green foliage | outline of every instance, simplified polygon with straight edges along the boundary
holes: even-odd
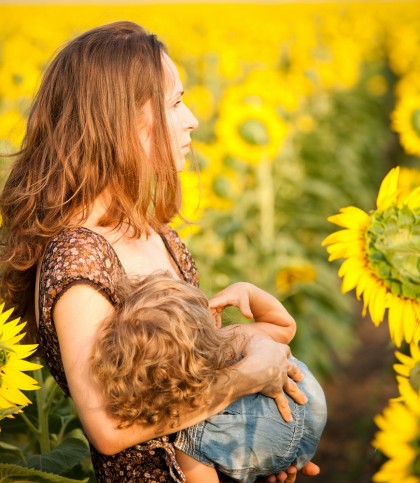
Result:
[[[250,281],[276,295],[296,319],[298,330],[292,345],[293,353],[304,360],[319,375],[332,371],[337,361],[345,362],[354,346],[354,301],[349,297],[342,297],[336,264],[329,264],[321,242],[332,229],[326,219],[345,205],[356,205],[368,210],[373,207],[378,187],[392,160],[395,149],[395,138],[389,131],[389,116],[393,103],[392,94],[375,96],[367,92],[363,75],[360,81],[351,91],[321,92],[307,98],[303,111],[315,120],[315,128],[307,132],[296,132],[276,159],[255,166],[244,163],[230,156],[224,159],[225,171],[234,171],[234,180],[227,179],[221,194],[232,202],[230,210],[207,210],[202,217],[203,230],[191,236],[187,243],[198,263],[203,289],[210,295],[232,282],[240,280]],[[294,281],[286,289],[275,283],[280,271],[289,266],[291,273],[306,264],[316,272],[315,280]],[[381,66],[376,66],[378,73],[392,80],[391,74]],[[372,66],[366,66],[365,76],[373,75]],[[235,195],[235,183],[241,186],[240,195]]]
[[[89,479],[81,480],[76,480],[41,471],[21,467],[21,466],[9,464],[4,464],[0,463],[0,477],[2,483],[27,483],[31,482],[44,483],[73,483],[82,481],[86,483]]]
[[[77,438],[67,438],[58,445],[50,452],[38,455],[34,455],[29,458],[27,464],[28,467],[38,469],[43,469],[48,468],[49,471],[58,474],[65,474],[81,462],[80,461],[89,456],[90,452],[85,442]]]
[[[65,483],[85,478],[83,481],[93,480],[93,473],[90,460],[90,454],[86,438],[84,436],[72,402],[63,393],[47,370],[44,368],[35,372],[34,377],[39,383],[41,389],[27,394],[33,403],[24,408],[24,412],[16,415],[13,419],[4,419],[0,436],[0,463],[2,468],[12,473],[0,473],[1,476],[7,477],[7,481],[53,481]],[[17,475],[22,475],[23,480],[10,480]],[[21,469],[22,473],[14,473],[16,467]]]

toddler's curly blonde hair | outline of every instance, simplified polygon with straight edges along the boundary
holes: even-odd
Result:
[[[184,412],[198,407],[210,399],[212,387],[219,375],[227,370],[228,365],[238,360],[242,343],[238,344],[236,330],[224,331],[215,327],[208,305],[208,300],[201,290],[160,271],[144,278],[127,279],[122,282],[120,288],[121,303],[113,315],[102,323],[98,330],[97,338],[91,358],[91,374],[102,389],[107,413],[118,421],[119,429],[134,424],[167,424],[176,427],[180,409]]]

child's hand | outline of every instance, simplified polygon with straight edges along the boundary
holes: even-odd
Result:
[[[225,307],[230,306],[235,306],[239,308],[243,316],[247,318],[252,318],[253,316],[250,306],[249,284],[245,282],[238,282],[229,286],[217,294],[209,300],[209,305],[216,327],[220,328],[222,326],[221,319],[221,315]]]

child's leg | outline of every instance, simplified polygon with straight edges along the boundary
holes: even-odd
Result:
[[[176,459],[185,475],[188,483],[219,483],[219,479],[216,472],[215,468],[207,465],[196,460],[182,451],[176,449]]]

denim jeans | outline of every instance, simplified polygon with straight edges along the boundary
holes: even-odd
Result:
[[[304,374],[304,380],[298,383],[299,388],[308,396],[308,403],[300,406],[287,396],[294,422],[286,423],[280,414],[274,400],[259,393],[246,396],[237,400],[220,413],[204,421],[177,433],[175,447],[204,464],[215,467],[221,472],[238,481],[245,483],[252,483],[259,477],[277,473],[294,463],[299,469],[313,457],[326,422],[327,413],[325,397],[322,388],[304,363],[294,359]]]

